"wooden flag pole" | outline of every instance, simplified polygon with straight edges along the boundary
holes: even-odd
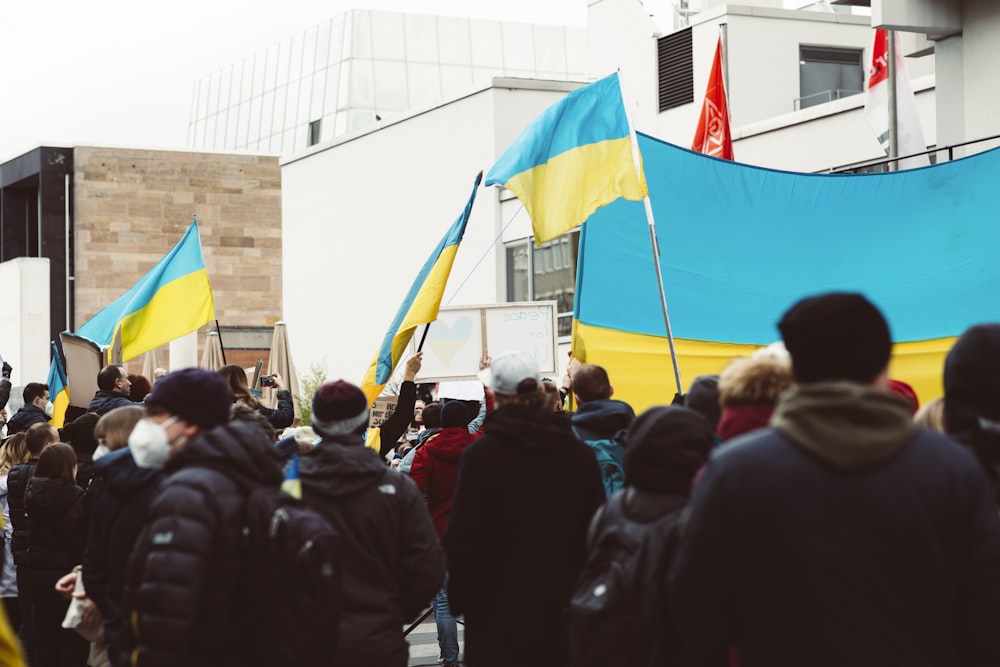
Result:
[[[651,202],[647,193],[643,200],[647,220],[656,276],[669,350],[672,362],[677,395],[683,394],[683,387],[679,367],[668,311],[660,263],[660,257]],[[626,100],[621,72],[619,69],[618,74],[622,102],[628,125],[632,146],[633,160],[638,178],[643,181],[642,168],[636,134]]]

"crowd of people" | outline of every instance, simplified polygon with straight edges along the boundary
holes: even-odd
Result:
[[[942,368],[945,396],[923,405],[908,384],[889,378],[892,338],[884,315],[861,294],[831,293],[798,301],[780,319],[781,342],[734,361],[718,376],[697,377],[686,394],[639,414],[614,396],[613,377],[601,366],[573,361],[561,383],[543,378],[533,357],[514,351],[480,361],[484,401],[419,399],[420,352],[405,361],[394,414],[373,428],[366,394],[344,379],[324,384],[314,392],[310,425],[293,428],[294,408],[278,377],[278,409],[263,407],[241,367],[178,370],[144,383],[119,365],[102,369],[91,409],[58,431],[47,422],[48,387],[29,383],[0,450],[0,493],[4,514],[0,663],[36,667],[284,664],[403,667],[409,659],[404,627],[429,610],[436,622],[443,665],[672,665],[746,667],[816,665],[1000,665],[1000,324],[975,325],[959,338]],[[292,555],[265,553],[273,567],[261,569],[252,517],[265,498],[269,504],[272,544],[300,546]],[[10,367],[4,365],[0,400],[10,393]],[[279,664],[259,639],[281,643]],[[336,547],[330,554],[312,548],[319,542]],[[266,631],[281,620],[284,637]],[[457,623],[465,623],[463,656]]]

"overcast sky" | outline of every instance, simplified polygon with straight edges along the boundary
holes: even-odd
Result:
[[[40,145],[90,144],[160,148],[184,148],[194,83],[197,79],[310,28],[353,7],[544,23],[585,25],[587,0],[306,0],[172,0],[163,4],[120,0],[43,0],[3,3],[0,28],[0,164]]]

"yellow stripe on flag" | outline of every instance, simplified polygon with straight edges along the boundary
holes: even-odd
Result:
[[[614,397],[629,403],[638,413],[651,406],[669,404],[675,391],[668,345],[665,337],[638,334],[591,326],[575,321],[573,332],[573,353],[581,362],[601,365],[607,370],[614,388]],[[942,381],[945,357],[957,338],[945,338],[933,340],[894,344],[889,377],[907,382],[915,389],[921,404],[943,395]],[[735,358],[749,355],[764,345],[737,344],[681,339],[675,339],[680,370],[688,385],[699,375],[718,374]]]
[[[531,219],[537,243],[542,243],[558,236],[582,223],[599,208],[621,197],[631,200],[641,200],[647,193],[645,181],[640,181],[634,162],[630,137],[627,136],[576,147],[550,159],[545,163],[515,175],[504,185],[522,201]]]

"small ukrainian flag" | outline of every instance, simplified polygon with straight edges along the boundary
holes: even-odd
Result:
[[[297,499],[302,499],[302,490],[301,481],[299,477],[298,464],[298,453],[294,453],[286,468],[286,475],[281,487],[282,491]]]

